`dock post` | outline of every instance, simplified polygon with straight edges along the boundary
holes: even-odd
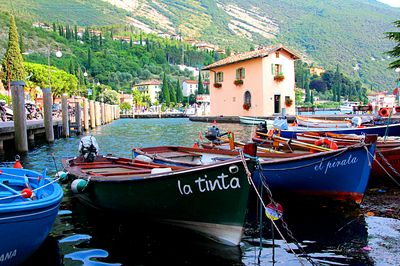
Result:
[[[101,102],[100,106],[101,114],[101,122],[104,126],[105,122],[105,112],[104,108],[105,106],[104,102]]]
[[[28,144],[30,145],[34,145],[35,140],[35,136],[33,131],[29,131],[28,134]]]
[[[107,104],[105,104],[105,120],[108,125],[109,122],[109,105]]]
[[[69,115],[67,98],[67,94],[63,92],[62,97],[62,133],[62,137],[68,138],[70,136],[69,127]]]
[[[90,125],[93,130],[96,126],[95,111],[95,107],[94,100],[90,100],[89,103],[90,122]]]
[[[75,105],[76,121],[76,134],[79,135],[81,134],[82,130],[82,115],[80,102],[76,102]]]
[[[24,91],[25,82],[21,81],[11,81],[10,85],[11,89],[13,109],[13,115],[15,135],[15,147],[17,152],[24,153],[28,151],[28,143],[25,106]]]
[[[42,88],[43,96],[43,104],[44,120],[45,132],[46,140],[49,144],[54,142],[54,131],[53,124],[52,109],[53,101],[52,97],[51,88],[44,88],[43,90]]]
[[[282,117],[285,117],[286,115],[286,108],[282,108]]]
[[[95,106],[96,126],[100,126],[101,124],[101,115],[100,104],[99,102],[95,102]]]
[[[85,97],[83,100],[83,110],[84,126],[84,130],[87,131],[89,130],[89,104],[87,99]]]

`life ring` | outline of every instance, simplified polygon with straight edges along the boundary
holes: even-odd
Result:
[[[389,111],[388,108],[381,108],[379,112],[379,115],[382,117],[387,117],[389,115]]]
[[[396,113],[400,113],[400,106],[396,106],[395,109]]]
[[[337,143],[332,140],[331,140],[327,138],[322,138],[320,139],[315,141],[314,144],[314,145],[319,146],[323,146],[329,148],[333,150],[337,150],[338,148]],[[310,149],[311,152],[316,152],[316,150],[314,149]]]

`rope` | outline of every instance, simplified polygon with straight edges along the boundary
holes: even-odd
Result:
[[[376,149],[376,151],[378,154],[389,167],[397,176],[400,176],[400,175],[396,170],[387,160],[380,151],[379,149]],[[400,187],[400,183],[392,176],[380,162],[374,157],[374,159],[377,163],[385,172],[392,180],[393,181]],[[369,154],[372,156],[374,156],[371,153]]]
[[[43,185],[43,186],[38,187],[32,190],[32,192],[35,192],[56,182],[61,178],[59,177],[56,179],[54,179],[48,183]],[[17,194],[10,196],[0,198],[0,200],[2,200],[14,198],[21,197],[22,195],[22,193],[18,193],[20,194]],[[45,178],[45,180],[51,180],[51,178]]]
[[[268,209],[262,198],[253,181],[251,177],[251,173],[248,168],[246,162],[245,157],[242,150],[239,151],[241,160],[244,166],[247,177],[248,178],[249,184],[251,184],[264,208],[264,209]],[[270,219],[273,225],[281,237],[284,241],[287,247],[296,257],[299,260],[300,264],[304,266],[304,265],[301,259],[290,246],[288,242],[283,235],[276,224],[272,219]],[[295,243],[298,248],[304,254],[306,258],[312,265],[316,265],[301,247],[298,243],[296,240]],[[295,239],[292,234],[288,228],[286,222],[285,224],[282,219],[282,225],[283,223],[285,229],[288,230],[290,236],[295,240]],[[270,197],[271,200],[272,198],[272,194],[269,188],[267,186],[266,188],[268,193]],[[260,173],[262,173],[261,166],[260,168]],[[276,207],[276,202],[272,201],[275,205]]]

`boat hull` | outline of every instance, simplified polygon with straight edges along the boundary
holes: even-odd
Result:
[[[0,233],[1,237],[0,248],[0,265],[17,265],[23,262],[37,250],[47,237],[51,229],[57,215],[61,200],[63,195],[62,189],[57,183],[53,183],[37,191],[38,199],[27,201],[22,200],[15,202],[8,200],[0,200]],[[2,183],[6,179],[8,184],[22,182],[21,174],[25,174],[30,177],[30,184],[33,188],[37,188],[38,184],[37,179],[40,174],[36,172],[22,169],[1,168],[1,173]],[[15,175],[15,177],[10,176]]]
[[[395,148],[387,149],[377,149],[371,173],[371,185],[379,186],[380,185],[395,186],[400,184],[400,178],[398,174],[400,171],[400,146]]]
[[[83,192],[78,195],[81,200],[88,205],[109,212],[138,219],[155,220],[194,230],[222,243],[230,245],[238,245],[242,235],[243,225],[246,213],[250,186],[245,173],[243,164],[239,159],[228,162],[220,163],[205,167],[195,167],[183,170],[170,172],[166,174],[157,174],[141,177],[134,177],[115,180],[102,180],[98,178],[92,178]],[[77,179],[83,176],[76,175]],[[73,175],[73,170],[68,171]]]
[[[368,146],[363,145],[350,149],[346,149],[288,159],[271,162],[261,162],[261,170],[254,172],[254,181],[259,184],[263,181],[268,185],[274,195],[278,195],[279,197],[304,199],[305,198],[316,198],[330,200],[346,201],[352,203],[359,203],[362,201],[369,179],[373,157],[375,149],[375,143]],[[368,147],[368,154],[365,148],[363,147]]]
[[[258,124],[266,122],[267,123],[267,127],[269,127],[273,125],[273,120],[264,119],[253,117],[246,117],[240,116],[239,119],[240,119],[240,123],[245,124],[254,125],[258,125]]]
[[[287,130],[280,130],[280,136],[285,138],[289,138],[296,139],[297,133],[310,132],[321,132],[319,133],[329,132],[339,134],[347,134],[366,135],[368,134],[373,135],[375,134],[382,137],[386,135],[389,136],[400,136],[400,124],[392,124],[388,125],[374,126],[369,127],[357,128],[340,128],[342,129],[334,128],[317,128],[295,127],[291,127]]]

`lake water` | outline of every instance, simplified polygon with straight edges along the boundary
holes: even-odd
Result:
[[[288,244],[280,238],[276,230],[271,231],[271,222],[264,217],[261,228],[257,222],[259,218],[249,219],[240,247],[229,247],[218,244],[190,232],[160,224],[143,224],[139,219],[124,221],[115,219],[82,206],[70,191],[68,185],[63,185],[65,193],[58,218],[50,235],[38,252],[28,261],[26,265],[247,265],[301,265],[298,258],[301,254],[283,228],[279,227],[284,236],[288,240]],[[301,205],[284,211],[284,219],[304,250],[315,263],[323,263],[327,265],[399,265],[398,245],[400,238],[396,233],[400,232],[400,224],[398,220],[375,217],[365,217],[359,208],[346,209],[321,207],[317,209],[308,205]],[[101,153],[111,153],[118,156],[130,157],[132,148],[162,145],[182,145],[191,146],[211,124],[207,123],[194,123],[186,119],[120,119],[110,124],[100,127],[91,133],[99,142]],[[22,158],[23,167],[41,171],[46,167],[51,175],[61,168],[60,158],[64,156],[75,156],[78,152],[79,137],[72,137],[68,139],[58,139],[52,146],[40,142]],[[234,132],[237,139],[249,141],[255,127],[236,124],[217,124],[222,132],[229,130]],[[383,243],[394,243],[394,249],[379,250]],[[388,235],[382,235],[382,229],[386,226],[394,231]],[[2,160],[12,160],[15,154],[9,153]],[[306,259],[299,258],[304,265],[310,264]],[[298,254],[292,254],[290,247]],[[53,160],[54,155],[56,166]]]

